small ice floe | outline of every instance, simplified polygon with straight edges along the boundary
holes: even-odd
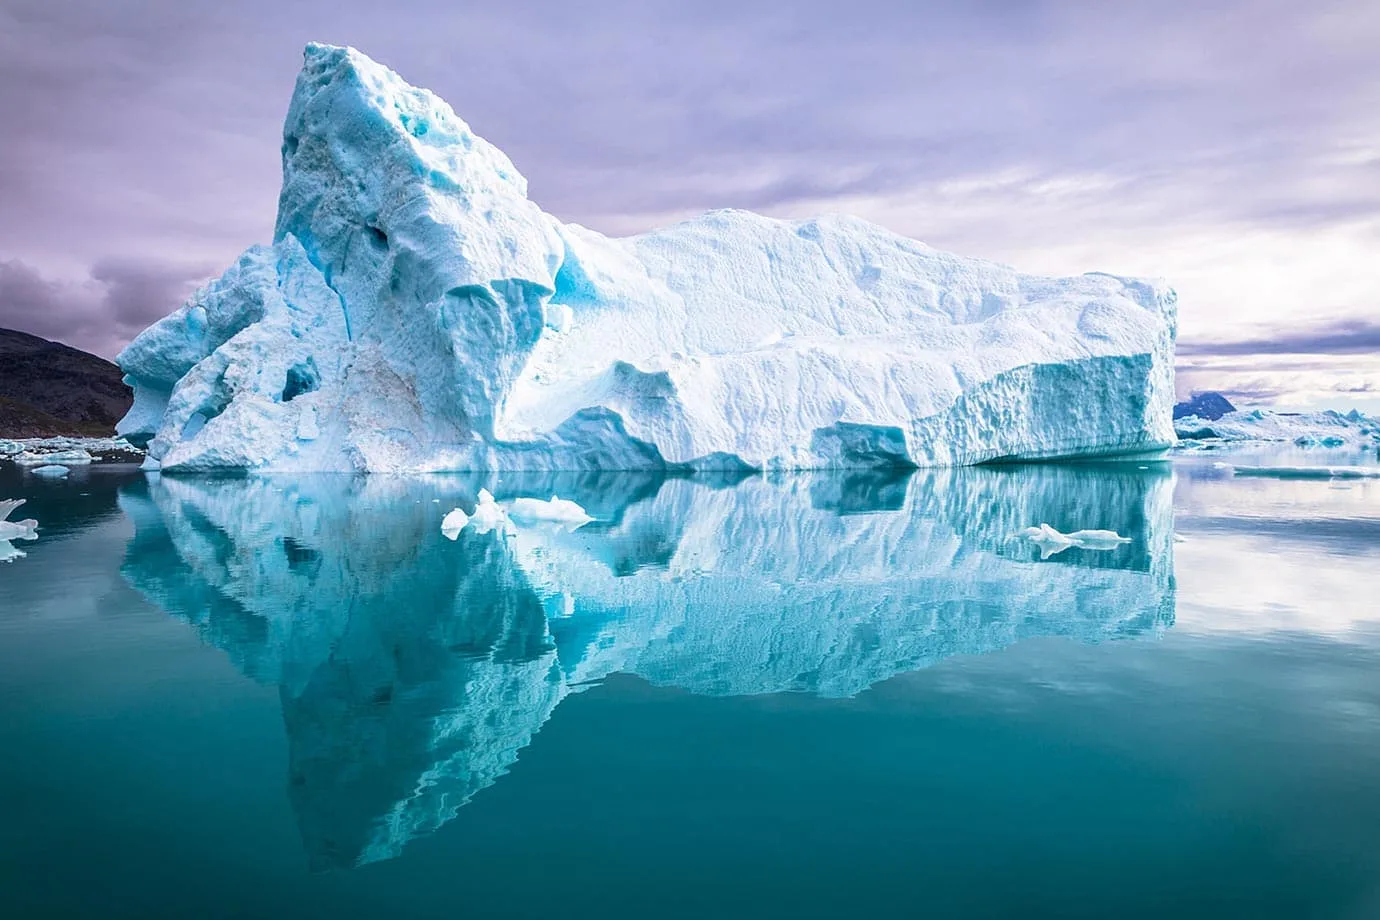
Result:
[[[1228,466],[1235,476],[1286,479],[1300,479],[1347,480],[1380,478],[1380,467],[1338,466]]]
[[[503,508],[497,504],[492,495],[487,489],[479,489],[478,500],[475,511],[469,518],[469,524],[477,533],[487,533],[494,530],[505,531],[508,527],[509,523],[507,514]]]
[[[45,478],[64,478],[68,476],[70,472],[68,466],[58,465],[47,465],[29,469],[28,472],[33,475]]]
[[[509,514],[514,521],[524,524],[552,523],[574,530],[594,520],[577,502],[564,500],[553,494],[549,501],[530,498],[518,498],[511,503]]]
[[[444,516],[441,526],[442,534],[449,540],[454,541],[470,521],[470,517],[461,509],[457,507]]]
[[[27,450],[13,457],[13,462],[21,466],[36,466],[61,464],[69,466],[76,465],[87,465],[92,463],[94,459],[90,453],[83,449],[70,449],[44,452]]]
[[[36,520],[30,519],[14,522],[8,520],[10,514],[25,503],[25,499],[0,500],[0,540],[7,543],[14,540],[36,540],[38,524]]]
[[[1133,541],[1110,530],[1081,530],[1066,534],[1061,532],[1047,524],[1042,523],[1038,526],[1026,528],[1016,533],[1014,537],[1028,540],[1040,549],[1041,559],[1047,559],[1070,548],[1076,548],[1099,551],[1108,551]]]

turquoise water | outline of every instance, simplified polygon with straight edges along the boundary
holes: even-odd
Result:
[[[0,912],[5,917],[1242,917],[1380,917],[1380,483],[1230,479],[1204,457],[1158,465],[1006,467],[898,475],[660,479],[647,476],[293,480],[147,478],[129,468],[89,468],[55,483],[0,468],[0,497],[26,497],[42,537],[0,569]],[[573,533],[547,528],[445,539],[439,518],[486,483],[501,500],[520,494],[575,498],[599,520]],[[1048,557],[1011,533],[1044,521],[1062,530],[1113,528],[1133,542],[1106,552],[1074,548]]]

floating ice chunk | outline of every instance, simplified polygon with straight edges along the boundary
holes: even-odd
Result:
[[[496,530],[503,532],[507,530],[509,526],[508,516],[504,509],[496,503],[491,493],[486,489],[479,489],[476,509],[469,519],[470,526],[478,533],[486,533]]]
[[[441,528],[443,535],[448,539],[454,541],[470,521],[470,517],[461,509],[457,507],[443,517]]]
[[[25,446],[18,440],[0,439],[0,458],[8,458],[18,454],[24,452]]]
[[[38,466],[47,464],[82,465],[87,465],[93,462],[93,456],[84,449],[73,449],[47,452],[39,452],[27,450],[12,458],[14,462],[22,466]]]
[[[27,540],[36,540],[38,524],[36,520],[30,519],[14,522],[8,520],[10,514],[25,503],[24,499],[0,500],[0,541]]]
[[[1225,466],[1237,476],[1286,479],[1365,479],[1380,478],[1380,467],[1338,466]]]
[[[1118,546],[1132,542],[1130,538],[1121,536],[1114,531],[1093,529],[1095,530],[1082,530],[1071,533],[1067,536],[1075,545],[1085,549],[1106,550],[1114,549]]]
[[[549,501],[530,498],[518,498],[511,503],[509,514],[514,521],[525,524],[552,523],[563,525],[572,531],[593,520],[583,507],[574,501],[559,499],[554,493]]]
[[[61,465],[47,465],[33,468],[28,471],[33,475],[45,478],[64,478],[69,475],[70,470],[67,466]]]
[[[1107,530],[1081,530],[1066,534],[1059,531],[1048,524],[1043,523],[1037,526],[1026,528],[1013,537],[1027,539],[1040,549],[1041,559],[1047,559],[1070,548],[1077,548],[1098,551],[1108,551],[1131,542],[1130,538],[1123,537],[1113,531]]]

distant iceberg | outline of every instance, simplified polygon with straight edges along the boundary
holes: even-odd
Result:
[[[720,211],[637,237],[616,240],[549,216],[528,199],[526,182],[505,155],[473,133],[446,103],[349,48],[309,45],[283,129],[283,181],[273,245],[252,247],[218,279],[138,337],[118,357],[136,400],[118,429],[164,470],[367,471],[945,466],[996,460],[1154,453],[1171,447],[1176,295],[1160,284],[1093,273],[1060,280],[1024,275],[1002,265],[943,253],[852,217],[784,222],[741,211]]]
[[[1257,408],[1230,412],[1214,420],[1210,420],[1191,415],[1175,419],[1174,425],[1178,438],[1198,441],[1215,439],[1228,442],[1249,441],[1289,442],[1304,447],[1345,447],[1380,445],[1380,419],[1355,410],[1345,413],[1334,410],[1311,412],[1289,412]]]
[[[25,451],[12,457],[13,462],[21,466],[46,466],[61,464],[66,466],[91,464],[94,459],[90,453],[82,449],[74,449],[45,452]]]
[[[1333,480],[1368,479],[1380,479],[1380,467],[1366,466],[1301,466],[1297,465],[1255,466],[1228,465],[1223,464],[1220,468],[1237,476],[1284,479],[1326,479]]]

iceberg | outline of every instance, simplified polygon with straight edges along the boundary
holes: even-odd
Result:
[[[455,541],[462,530],[468,525],[470,518],[463,510],[457,507],[445,515],[442,521],[441,529],[444,536],[451,541]]]
[[[1176,294],[1163,284],[1096,273],[1061,279],[1025,275],[1003,265],[944,253],[853,217],[784,222],[742,211],[719,211],[638,236],[618,240],[553,218],[527,198],[527,182],[503,153],[473,133],[445,102],[350,48],[310,44],[289,105],[282,143],[283,180],[272,244],[251,247],[220,277],[137,337],[117,358],[136,397],[117,433],[149,451],[150,467],[171,471],[246,469],[268,472],[610,469],[779,469],[965,465],[984,461],[1159,453],[1171,446]]]
[[[26,450],[12,457],[13,462],[21,466],[37,466],[57,464],[72,465],[90,465],[94,459],[90,453],[82,449],[70,449],[45,452],[31,451]]]
[[[486,489],[479,489],[475,512],[469,516],[468,521],[477,533],[484,534],[497,530],[501,533],[506,532],[509,525],[507,512],[495,500],[491,493]]]
[[[30,473],[35,476],[52,479],[65,478],[70,474],[70,469],[63,465],[51,464],[29,469]]]
[[[15,540],[36,540],[38,524],[36,520],[30,519],[14,522],[8,520],[10,514],[24,505],[26,500],[21,499],[0,500],[0,542],[8,543]]]
[[[549,501],[524,497],[515,499],[511,504],[508,511],[509,517],[516,522],[524,524],[547,523],[562,525],[572,530],[577,529],[595,519],[578,503],[560,498],[553,494]]]
[[[1234,476],[1285,479],[1326,479],[1331,480],[1380,479],[1380,467],[1368,466],[1322,466],[1300,465],[1255,466],[1229,465],[1223,464],[1220,468]]]
[[[1265,409],[1234,410],[1211,420],[1192,415],[1182,417],[1173,421],[1178,438],[1197,441],[1212,439],[1227,442],[1261,441],[1274,442],[1291,442],[1300,447],[1346,447],[1380,445],[1380,419],[1355,410],[1344,413],[1334,410],[1311,412],[1288,412]]]

